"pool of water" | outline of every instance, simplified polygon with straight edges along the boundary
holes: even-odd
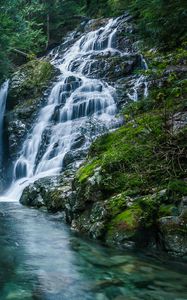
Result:
[[[122,252],[115,250],[106,248],[84,239],[82,239],[72,232],[63,224],[61,214],[51,215],[41,211],[26,208],[16,203],[0,203],[0,300],[42,299],[47,300],[135,300],[143,299],[146,300],[175,300],[187,300],[187,270],[183,264],[172,264],[163,259],[155,259],[147,257],[137,253]]]

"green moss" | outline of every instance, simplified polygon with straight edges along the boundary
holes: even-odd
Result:
[[[26,101],[28,101],[28,105],[32,105],[33,99],[41,97],[42,93],[48,86],[49,82],[54,76],[56,72],[54,68],[49,62],[38,60],[33,60],[24,65],[19,68],[17,72],[13,74],[12,80],[12,84],[10,88],[9,96],[9,101],[11,108],[17,105],[22,105]]]
[[[142,212],[139,206],[134,206],[126,210],[120,214],[113,220],[112,221],[113,224],[120,227],[121,228],[127,228],[127,230],[130,229],[134,229],[138,227],[139,223],[139,217],[140,217]]]
[[[141,222],[143,227],[147,228],[153,226],[157,217],[157,215],[159,204],[157,201],[156,197],[154,195],[152,196],[148,196],[138,199],[138,203],[142,211]]]
[[[120,213],[122,211],[127,207],[127,197],[125,193],[121,193],[123,194],[119,194],[109,199],[108,203],[108,207],[110,211],[111,216],[113,217]]]
[[[94,170],[98,167],[100,162],[98,161],[100,160],[95,160],[91,161],[87,164],[79,169],[76,176],[77,180],[81,183],[85,181],[94,174]]]
[[[45,61],[42,61],[35,60],[31,61],[22,67],[20,68],[20,72],[25,72],[26,76],[22,86],[22,91],[26,88],[34,88],[35,90],[35,94],[40,92],[44,87],[47,87],[48,82],[52,77],[54,74],[54,70],[53,66],[49,63]]]
[[[140,226],[140,222],[141,210],[139,206],[135,205],[134,204],[131,208],[127,209],[115,217],[109,222],[106,231],[107,231],[106,238],[108,244],[113,243],[114,240],[117,239],[117,241],[122,241],[123,239],[127,239],[132,238],[136,235],[138,231]]]
[[[181,195],[187,195],[187,181],[185,180],[178,180],[177,179],[169,181],[168,186],[168,192],[172,194],[174,196],[179,195],[183,196]]]
[[[178,211],[177,207],[172,204],[168,205],[162,204],[159,209],[158,215],[160,216],[158,217],[173,216],[178,215]]]
[[[149,239],[150,232],[156,232],[160,218],[167,216],[179,216],[178,206],[181,201],[183,195],[187,195],[187,171],[186,167],[187,163],[187,124],[179,129],[175,129],[173,119],[176,113],[186,111],[187,104],[186,87],[186,81],[183,73],[173,72],[166,73],[166,68],[170,68],[170,60],[169,56],[162,62],[153,64],[153,68],[157,69],[157,72],[150,73],[150,79],[162,81],[162,88],[156,86],[149,92],[149,97],[138,102],[127,105],[123,113],[126,123],[120,128],[115,131],[100,137],[92,144],[86,161],[84,165],[78,172],[78,189],[82,200],[86,202],[97,201],[103,201],[107,208],[106,229],[106,239],[108,243],[119,243],[129,239],[135,241],[141,231],[147,234],[146,238]],[[94,175],[96,168],[99,179],[97,185],[93,185],[93,181],[88,180]]]

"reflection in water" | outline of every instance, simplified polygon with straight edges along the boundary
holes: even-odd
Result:
[[[25,208],[15,203],[0,203],[0,300],[8,299],[19,300],[23,299],[66,300],[94,300],[134,300],[138,299],[173,300],[182,300],[187,299],[187,274],[184,267],[172,267],[154,260],[133,254],[125,253],[105,248],[88,241],[83,240],[71,233],[62,222],[61,215],[49,215],[43,212]]]

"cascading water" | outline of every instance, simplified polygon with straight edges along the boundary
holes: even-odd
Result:
[[[4,116],[6,105],[7,94],[8,92],[9,81],[7,80],[0,88],[0,167],[2,167],[3,148],[3,124]]]
[[[82,148],[87,149],[92,139],[101,133],[99,130],[102,127],[103,132],[115,126],[117,120],[115,117],[117,109],[114,99],[115,95],[115,89],[108,85],[107,83],[97,79],[93,79],[89,78],[89,69],[85,71],[86,67],[91,63],[91,57],[93,54],[105,51],[116,51],[114,45],[114,37],[116,30],[115,26],[116,20],[110,20],[107,25],[97,30],[88,33],[82,36],[63,56],[60,60],[54,59],[53,63],[60,69],[61,73],[59,80],[54,86],[48,99],[47,105],[41,109],[37,120],[32,131],[25,141],[21,153],[14,166],[14,176],[12,185],[4,197],[19,199],[24,188],[30,183],[40,178],[59,174],[63,169],[63,165],[64,157],[76,142],[77,138],[81,135],[82,131],[92,123],[97,124],[99,129],[95,129],[91,137],[86,135]],[[48,142],[44,150],[42,151],[44,134],[48,135]],[[75,67],[76,62],[80,62],[78,68]]]
[[[59,58],[58,53],[55,54],[51,53],[52,58],[51,61],[61,72],[58,82],[54,85],[48,98],[48,102],[41,110],[32,131],[23,144],[22,150],[17,160],[14,165],[13,179],[12,184],[8,192],[4,195],[4,199],[11,200],[9,199],[19,200],[23,190],[26,186],[40,178],[59,174],[63,170],[65,157],[74,147],[77,142],[85,131],[84,140],[81,146],[81,150],[86,150],[95,137],[119,125],[119,121],[116,117],[117,108],[115,101],[115,89],[103,80],[96,79],[92,79],[90,75],[92,65],[95,61],[95,56],[106,54],[124,56],[115,46],[115,37],[117,30],[117,26],[120,18],[115,20],[111,19],[106,25],[96,30],[84,34]],[[77,166],[81,162],[77,159]]]

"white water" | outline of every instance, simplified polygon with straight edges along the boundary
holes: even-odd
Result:
[[[135,79],[133,83],[133,88],[131,93],[127,93],[128,98],[136,102],[136,101],[140,100],[138,98],[138,92],[142,85],[143,87],[144,93],[143,93],[145,98],[149,97],[148,96],[148,83],[145,75],[141,75],[140,77],[136,78]],[[143,69],[148,70],[148,65],[145,59],[141,54],[141,60]]]
[[[91,55],[97,53],[105,51],[116,51],[113,47],[113,41],[116,30],[116,20],[110,20],[106,26],[95,31],[90,32],[84,35],[66,52],[61,60],[54,60],[53,63],[60,69],[61,73],[60,80],[54,86],[48,99],[47,105],[41,109],[37,120],[31,133],[25,141],[19,157],[14,166],[14,175],[13,182],[10,188],[3,198],[5,200],[19,200],[23,190],[26,186],[40,178],[59,174],[63,168],[63,161],[66,153],[68,153],[83,129],[87,128],[91,123],[98,124],[99,128],[103,127],[103,131],[108,130],[114,126],[117,121],[115,117],[116,113],[116,105],[114,100],[115,94],[115,90],[106,83],[100,80],[88,78],[89,74],[84,76],[84,69],[91,59]],[[38,162],[37,158],[41,147],[43,135],[45,130],[50,127],[50,140],[44,152]],[[87,148],[90,143],[90,137],[88,136],[82,148]],[[58,121],[54,122],[53,117],[55,110],[58,110]],[[81,61],[78,68],[75,72],[73,65],[77,61]],[[95,129],[92,139],[100,134]]]
[[[117,31],[118,19],[114,20],[110,19],[106,26],[102,27],[97,30],[86,33],[69,48],[62,57],[58,58],[60,56],[55,54],[51,62],[60,69],[61,73],[59,80],[54,86],[48,98],[48,102],[41,110],[32,131],[23,144],[22,150],[17,160],[14,165],[13,181],[11,187],[1,199],[2,201],[18,200],[21,196],[23,189],[31,183],[40,178],[59,174],[63,169],[65,155],[71,150],[74,144],[86,129],[85,140],[80,149],[87,149],[93,139],[99,135],[113,128],[118,124],[119,120],[115,117],[117,110],[115,102],[115,89],[102,80],[89,78],[91,65],[94,61],[95,55],[106,53],[118,53],[118,55],[123,55],[119,50],[115,49],[115,36]],[[48,140],[45,146],[45,139]],[[136,84],[134,90],[136,94]],[[92,130],[88,130],[91,126]],[[78,160],[77,164],[81,163]]]
[[[7,80],[5,83],[4,82],[0,88],[0,168],[2,164],[3,148],[3,143],[2,139],[3,135],[3,124],[4,116],[6,105],[7,94],[8,92],[9,81]]]

